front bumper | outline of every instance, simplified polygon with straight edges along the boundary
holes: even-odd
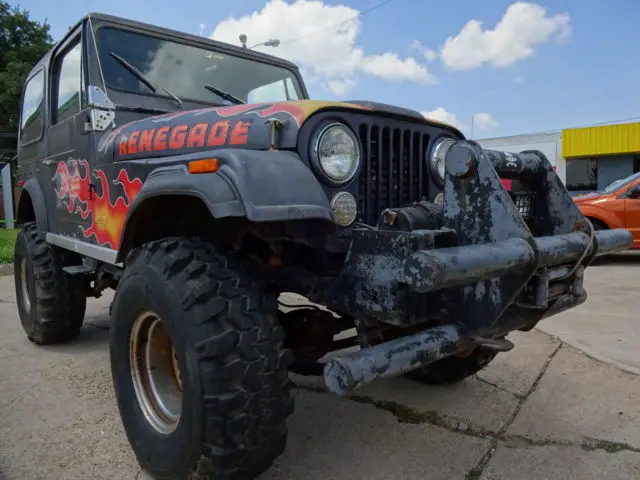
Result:
[[[441,228],[403,230],[384,228],[355,230],[341,278],[358,292],[346,291],[340,301],[348,304],[346,310],[358,316],[375,316],[384,322],[401,325],[426,321],[435,309],[442,311],[448,321],[455,321],[471,331],[494,336],[537,323],[540,319],[578,305],[587,299],[582,284],[584,270],[596,256],[626,250],[632,246],[632,235],[625,229],[594,231],[589,221],[582,214],[546,157],[540,151],[528,151],[516,154],[482,149],[476,142],[458,141],[449,151],[446,158],[443,215]],[[525,219],[500,179],[516,180],[536,194],[530,217]]]
[[[528,151],[517,154],[485,150],[473,141],[460,141],[451,148],[446,158],[443,223],[441,228],[403,231],[390,229],[359,229],[355,231],[341,277],[346,286],[343,295],[334,298],[335,305],[358,317],[374,316],[377,320],[401,326],[436,321],[440,326],[362,350],[350,356],[330,362],[324,372],[329,389],[340,393],[377,378],[414,369],[468,347],[472,338],[497,338],[517,329],[528,330],[542,319],[580,305],[588,297],[583,285],[584,270],[596,256],[626,250],[632,246],[632,235],[625,229],[596,231],[580,211],[546,157],[540,151]],[[524,219],[500,178],[520,181],[536,194],[532,217]]]

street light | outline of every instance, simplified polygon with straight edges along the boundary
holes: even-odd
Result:
[[[250,47],[247,47],[246,43],[247,41],[247,35],[243,34],[242,34],[238,36],[243,48],[249,48],[252,49],[258,47],[258,46],[277,47],[280,45],[280,40],[276,38],[271,38],[267,41],[256,44]]]

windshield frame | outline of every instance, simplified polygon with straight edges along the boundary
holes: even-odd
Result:
[[[283,59],[258,52],[202,37],[195,37],[190,34],[157,28],[143,24],[139,27],[137,23],[130,25],[123,23],[107,21],[95,22],[93,28],[95,43],[92,47],[95,55],[99,62],[101,49],[98,38],[100,30],[106,28],[150,37],[169,42],[235,57],[249,61],[283,69],[290,73],[297,85],[300,96],[299,100],[305,100],[310,98],[305,82],[297,66]],[[104,82],[104,86],[107,90],[123,98],[147,99],[156,104],[159,99],[173,103],[172,97],[163,92],[140,92],[117,88]],[[180,99],[186,103],[196,105],[219,106],[227,106],[224,99],[219,98],[216,94],[211,93],[211,101],[179,95]],[[122,107],[126,108],[126,104],[135,102],[126,101]],[[102,70],[100,63],[98,68]],[[102,78],[102,72],[98,73]],[[274,103],[287,100],[279,100]]]

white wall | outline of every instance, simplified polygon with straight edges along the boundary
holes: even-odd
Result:
[[[552,165],[556,167],[556,171],[563,182],[566,182],[566,164],[565,160],[561,155],[561,131],[556,132],[536,134],[519,135],[507,137],[500,137],[475,140],[484,148],[502,151],[508,151],[518,153],[524,150],[540,150],[549,160]]]

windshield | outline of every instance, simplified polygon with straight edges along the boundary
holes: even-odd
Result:
[[[640,178],[640,171],[628,177],[614,181],[601,192],[604,194],[609,194],[614,192]]]
[[[215,92],[215,88],[248,103],[299,100],[303,95],[299,83],[293,72],[281,67],[239,57],[220,53],[143,34],[107,27],[99,28],[96,35],[102,71],[108,88],[134,93],[166,96],[164,91],[155,92],[114,57],[120,57],[142,74],[152,84],[169,91],[181,99],[214,104],[233,104],[230,98]]]

